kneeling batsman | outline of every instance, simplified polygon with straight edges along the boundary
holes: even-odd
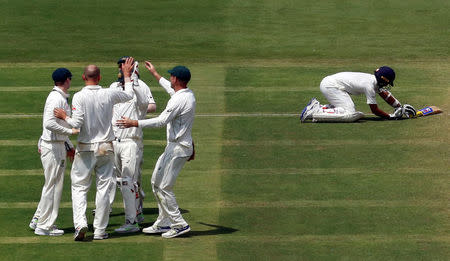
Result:
[[[320,89],[322,93],[330,103],[322,106],[316,98],[311,99],[300,115],[302,123],[309,118],[314,122],[353,122],[365,117],[363,113],[357,110],[350,95],[358,95],[365,94],[367,103],[371,110],[375,115],[385,119],[400,119],[404,117],[409,118],[416,116],[416,111],[411,105],[407,104],[402,105],[390,92],[390,86],[394,86],[395,73],[393,69],[387,66],[383,66],[375,70],[374,74],[358,72],[341,72],[325,77],[320,84]],[[384,101],[394,108],[394,112],[390,114],[385,112],[378,107],[376,99],[376,94],[383,98]]]

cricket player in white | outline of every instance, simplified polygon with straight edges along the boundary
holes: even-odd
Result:
[[[114,133],[116,138],[114,142],[115,162],[113,181],[111,185],[110,200],[111,205],[114,199],[116,188],[116,184],[119,184],[123,199],[125,215],[125,224],[114,231],[120,233],[132,233],[140,231],[138,223],[144,222],[142,201],[144,194],[141,185],[141,170],[143,159],[143,132],[141,128],[120,128],[115,125],[117,120],[121,119],[122,116],[135,119],[144,119],[147,113],[156,111],[156,106],[149,87],[143,81],[139,79],[138,62],[135,60],[135,69],[131,76],[131,79],[133,83],[134,95],[132,100],[114,105],[112,122]],[[119,70],[119,77],[118,81],[111,84],[109,88],[118,91],[123,91],[124,82],[122,66],[127,57],[123,57],[118,60]]]
[[[63,108],[69,116],[71,112],[67,99],[69,97],[68,90],[70,87],[72,74],[67,68],[59,68],[54,71],[52,75],[55,85],[46,100],[43,117],[43,128],[42,135],[39,140],[38,147],[44,171],[45,181],[42,191],[41,198],[36,211],[29,225],[31,229],[35,230],[35,234],[40,235],[59,236],[64,234],[64,231],[57,228],[54,224],[58,216],[59,207],[63,186],[64,174],[66,166],[66,153],[73,161],[74,148],[68,136],[73,134],[77,134],[79,131],[70,127],[65,121],[55,118],[52,111],[56,108]]]
[[[170,82],[158,74],[154,67],[150,62],[146,61],[146,67],[158,81],[159,83],[171,96],[165,109],[158,117],[144,120],[132,120],[125,117],[121,120],[117,120],[117,125],[121,127],[132,127],[153,128],[162,127],[167,125],[167,145],[164,152],[159,158],[157,162],[151,179],[152,189],[157,201],[159,210],[159,216],[152,226],[143,229],[143,232],[151,234],[162,233],[162,237],[167,238],[172,238],[186,233],[190,231],[190,227],[183,218],[179,210],[173,190],[176,179],[181,169],[188,160],[193,159],[194,151],[193,143],[191,134],[195,113],[196,102],[194,94],[187,86],[191,76],[190,72],[185,66],[177,66],[168,71],[171,75]]]
[[[363,113],[356,110],[350,95],[365,95],[367,103],[374,114],[385,119],[399,119],[404,115],[408,116],[415,113],[415,109],[410,105],[406,104],[402,106],[400,102],[392,95],[386,85],[394,86],[395,73],[393,69],[383,65],[372,74],[357,72],[343,72],[328,76],[323,79],[320,84],[320,90],[329,102],[327,105],[321,105],[314,97],[303,110],[301,116],[301,121],[303,122],[311,117],[313,122],[333,121],[336,122],[353,122],[365,117]],[[395,109],[394,113],[389,114],[381,110],[377,105],[376,96],[377,93],[390,105]]]
[[[80,91],[75,94],[72,103],[72,118],[66,117],[62,111],[55,110],[56,117],[63,118],[73,127],[80,128],[80,133],[78,137],[78,144],[74,161],[71,172],[72,188],[73,222],[74,220],[75,233],[74,237],[75,241],[83,241],[88,227],[86,215],[87,199],[87,194],[91,185],[92,177],[91,172],[95,169],[96,177],[96,186],[97,190],[95,203],[96,207],[96,212],[93,223],[94,231],[94,239],[99,240],[109,238],[105,230],[108,224],[110,207],[109,198],[109,190],[112,179],[114,162],[113,147],[112,142],[115,138],[112,128],[111,122],[113,114],[113,106],[118,103],[125,102],[133,98],[133,93],[132,84],[130,78],[133,62],[133,58],[128,58],[123,67],[125,75],[125,86],[124,91],[118,91],[109,89],[105,89],[98,85],[101,78],[100,73],[100,69],[94,65],[86,66],[83,76],[86,86]]]

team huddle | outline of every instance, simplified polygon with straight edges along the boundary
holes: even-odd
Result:
[[[70,177],[75,241],[83,241],[88,230],[88,224],[86,216],[87,196],[92,180],[92,173],[95,173],[96,190],[93,229],[93,240],[107,239],[109,236],[106,230],[117,186],[122,194],[125,216],[124,224],[114,231],[118,233],[135,233],[141,231],[139,226],[144,220],[143,205],[144,193],[141,180],[143,156],[143,128],[157,128],[167,126],[167,146],[157,162],[151,180],[152,191],[158,204],[159,216],[152,226],[142,229],[145,234],[160,234],[165,238],[171,238],[190,232],[190,227],[181,215],[173,191],[176,178],[186,162],[194,158],[194,144],[192,138],[192,129],[196,104],[194,93],[186,86],[191,77],[189,69],[183,66],[177,66],[170,70],[170,81],[159,75],[151,62],[146,61],[144,65],[171,97],[165,109],[157,118],[144,119],[147,113],[156,111],[156,105],[148,85],[139,79],[138,62],[130,57],[121,57],[118,62],[119,74],[118,81],[111,84],[109,88],[103,88],[98,85],[101,79],[100,69],[94,65],[87,66],[82,76],[86,86],[74,94],[71,108],[68,102],[72,74],[67,68],[59,68],[53,72],[52,77],[55,85],[46,100],[43,116],[43,133],[39,140],[38,147],[44,171],[45,180],[39,204],[29,226],[38,235],[59,236],[65,233],[54,225],[58,215],[66,163],[66,157],[73,161]],[[76,149],[69,139],[69,135],[78,135]]]

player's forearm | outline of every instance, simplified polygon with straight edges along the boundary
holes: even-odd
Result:
[[[159,81],[160,86],[164,88],[168,94],[169,93],[171,96],[176,92],[172,89],[171,85],[170,81],[169,81],[163,77],[161,77]]]
[[[394,108],[400,107],[401,105],[401,103],[388,91],[383,91],[378,94],[388,103],[388,104]]]
[[[385,112],[380,109],[379,108],[376,104],[369,104],[370,107],[373,114],[377,116],[385,119],[389,119],[391,118],[389,114]]]
[[[78,129],[82,126],[84,121],[82,117],[73,116],[72,118],[67,116],[65,119],[66,122],[72,127]]]
[[[160,115],[159,117],[148,119],[142,120],[138,120],[138,127],[145,128],[159,128],[164,126],[167,125],[168,121]]]
[[[158,82],[159,82],[162,77],[156,70],[149,70],[149,71]]]
[[[51,120],[46,120],[44,123],[44,127],[49,130],[58,134],[65,135],[71,135],[72,133],[72,129],[67,128],[58,124],[55,119],[49,119]]]

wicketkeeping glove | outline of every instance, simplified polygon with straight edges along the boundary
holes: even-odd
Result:
[[[413,106],[412,106],[408,104],[404,104],[402,107],[402,115],[403,115],[408,118],[411,118],[415,116],[416,115],[416,111]]]

